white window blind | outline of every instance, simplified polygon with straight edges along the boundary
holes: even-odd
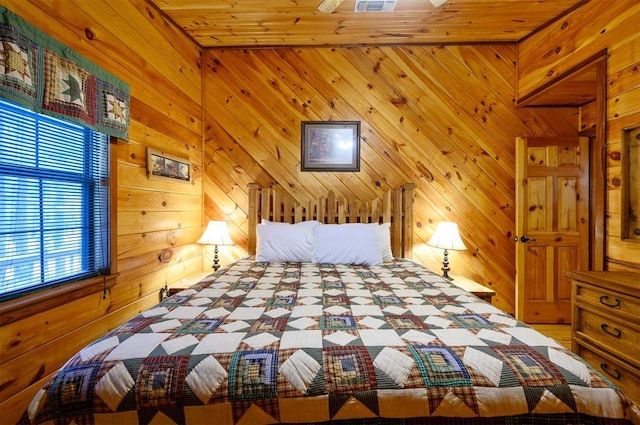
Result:
[[[85,278],[106,272],[109,265],[109,137],[82,126],[35,113],[24,108],[0,100],[0,300],[18,296],[22,294]]]

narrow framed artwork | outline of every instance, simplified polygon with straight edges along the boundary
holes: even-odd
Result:
[[[186,182],[191,182],[191,165],[188,160],[167,154],[163,152],[147,148],[147,168],[148,178],[152,179],[154,178],[171,179]]]
[[[621,170],[621,239],[630,242],[640,242],[640,125],[622,129]]]
[[[360,171],[360,121],[303,121],[301,131],[301,171],[349,171],[353,172]]]

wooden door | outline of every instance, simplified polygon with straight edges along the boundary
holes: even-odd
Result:
[[[529,323],[571,323],[571,282],[563,275],[566,270],[587,270],[589,266],[589,154],[588,137],[572,138],[517,138],[516,220],[516,318]]]

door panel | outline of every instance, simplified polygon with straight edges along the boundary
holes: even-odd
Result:
[[[571,177],[560,177],[558,181],[558,231],[577,231],[576,215],[577,207],[577,178]]]
[[[560,247],[557,249],[558,255],[558,262],[559,266],[556,271],[557,272],[556,279],[559,283],[557,293],[558,299],[564,302],[571,302],[572,289],[571,286],[571,280],[564,276],[563,273],[566,270],[575,270],[578,265],[577,250],[575,247]]]
[[[564,276],[565,271],[587,268],[589,255],[589,198],[588,178],[589,174],[588,138],[517,138],[516,229],[517,240],[516,251],[516,317],[530,323],[569,323],[571,318],[571,281]]]

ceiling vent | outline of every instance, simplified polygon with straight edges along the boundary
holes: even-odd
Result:
[[[356,0],[354,12],[358,13],[363,12],[391,12],[394,10],[398,0]]]

